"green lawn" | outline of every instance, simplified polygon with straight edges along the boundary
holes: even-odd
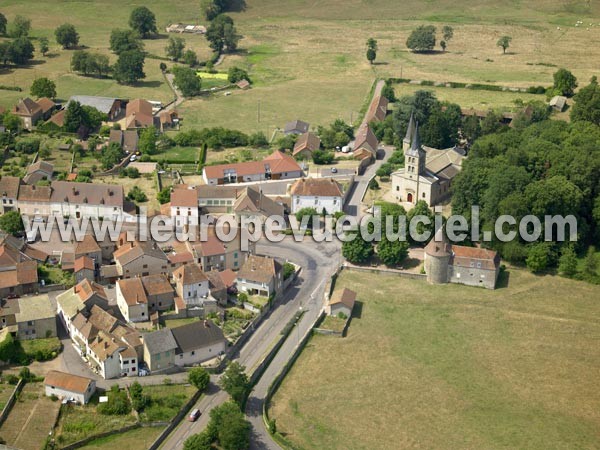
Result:
[[[171,148],[164,152],[156,154],[151,156],[151,160],[159,162],[165,161],[169,163],[193,163],[196,161],[198,161],[200,149],[196,147],[176,147]]]
[[[40,351],[44,353],[50,353],[54,352],[59,353],[61,349],[61,344],[60,340],[56,337],[52,337],[50,338],[43,338],[39,339],[23,340],[19,341],[22,347],[26,354],[31,355],[35,355],[35,353]]]
[[[507,448],[598,448],[600,444],[600,395],[596,387],[600,361],[597,345],[600,334],[600,287],[553,276],[535,276],[521,270],[510,270],[508,287],[492,291],[456,285],[432,286],[422,281],[343,271],[335,288],[346,287],[358,291],[358,303],[346,339],[316,335],[309,342],[275,396],[269,414],[277,420],[277,429],[299,449],[378,449],[411,447],[445,449],[468,448],[494,449]]]
[[[165,322],[165,327],[170,328],[174,328],[189,324],[197,321],[201,319],[194,317],[188,317],[190,318],[174,319],[166,319]]]

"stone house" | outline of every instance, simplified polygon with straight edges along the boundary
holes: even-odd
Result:
[[[66,399],[73,400],[81,405],[87,404],[96,390],[96,382],[92,379],[54,370],[50,370],[46,375],[44,382],[46,396],[55,396],[61,399]]]
[[[268,297],[280,291],[283,279],[282,272],[282,266],[279,262],[272,258],[267,256],[250,255],[237,275],[237,286],[239,291],[247,293],[249,295],[259,295]]]

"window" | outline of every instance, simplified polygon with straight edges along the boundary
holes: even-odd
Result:
[[[318,205],[318,199],[319,201],[318,197],[315,197],[314,201],[315,205]]]
[[[424,198],[426,197],[426,193],[424,191],[422,194],[423,199]]]
[[[238,252],[234,252],[233,257],[234,255],[234,259],[237,259],[238,257]]]
[[[396,191],[400,191],[400,187],[398,186],[396,186]]]
[[[147,269],[148,267],[147,263],[146,265],[145,263],[143,266],[143,269]]]
[[[191,351],[191,355],[194,356],[195,355],[195,351]]]
[[[141,315],[142,317],[145,316],[145,312],[142,312]]]
[[[28,321],[27,324],[28,326],[32,326],[34,325],[34,321]]]

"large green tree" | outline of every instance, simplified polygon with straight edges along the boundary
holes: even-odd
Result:
[[[220,385],[231,397],[238,405],[241,405],[250,387],[248,378],[245,372],[245,367],[235,361],[230,363],[220,380]]]
[[[138,144],[138,148],[141,153],[151,155],[157,153],[157,133],[155,127],[149,127],[141,130]]]
[[[153,12],[143,5],[135,8],[131,13],[129,20],[129,26],[134,30],[142,37],[144,38],[154,34],[158,33],[156,22],[156,18]]]
[[[208,387],[210,380],[210,375],[207,370],[201,367],[197,367],[191,369],[188,373],[188,379],[189,383],[196,387],[200,391],[204,391]]]
[[[421,25],[411,32],[406,42],[408,48],[415,52],[422,52],[431,51],[435,47],[436,39],[436,30],[435,26],[431,25]]]
[[[144,48],[143,43],[140,38],[140,35],[135,30],[112,29],[110,37],[110,50],[117,54],[127,51],[131,51],[136,50],[141,52]]]
[[[229,51],[235,51],[241,37],[237,32],[232,18],[227,15],[221,14],[214,19],[208,27],[205,35],[211,48],[216,52],[221,52],[226,49]]]
[[[377,254],[379,258],[386,266],[393,267],[398,265],[408,257],[408,250],[409,246],[408,242],[399,240],[389,240],[384,238],[377,244]]]
[[[0,215],[0,229],[6,233],[10,234],[15,235],[23,231],[24,227],[21,215],[18,211],[10,211]]]
[[[365,240],[359,232],[355,232],[356,236],[354,239],[343,242],[342,247],[342,253],[345,259],[354,264],[363,264],[369,261],[372,257],[374,253],[374,249],[372,243]]]
[[[567,69],[562,68],[553,74],[553,93],[556,95],[562,95],[570,97],[574,94],[574,91],[577,87],[577,78]]]
[[[77,46],[79,42],[79,35],[73,25],[68,23],[66,23],[61,25],[55,29],[55,36],[57,43],[61,45],[64,49],[68,49]]]
[[[142,52],[135,50],[131,50],[120,53],[116,63],[113,67],[113,76],[118,83],[130,85],[134,84],[141,79],[145,78],[144,68],[145,56]]]
[[[34,80],[30,89],[30,94],[35,97],[39,98],[46,97],[52,99],[56,97],[56,84],[52,81],[47,78],[42,77]]]
[[[175,67],[172,71],[174,75],[174,82],[181,92],[184,97],[192,97],[200,95],[201,91],[201,80],[196,71],[188,67]]]
[[[597,78],[595,75],[591,80],[589,85],[583,88],[575,95],[574,99],[575,103],[570,116],[572,121],[587,121],[600,126],[600,87],[599,87]]]

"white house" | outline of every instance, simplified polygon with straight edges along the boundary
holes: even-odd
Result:
[[[176,286],[176,291],[179,297],[188,305],[201,305],[205,299],[209,296],[209,279],[197,263],[183,265],[173,272],[173,276]]]
[[[198,191],[192,187],[185,188],[175,188],[171,194],[171,205],[170,209],[173,222],[178,229],[184,228],[187,225],[197,225],[199,222],[199,206]]]
[[[90,399],[96,390],[96,382],[92,379],[53,370],[48,372],[44,380],[45,390],[45,395],[50,396],[54,395],[62,399],[72,399],[76,402],[82,405],[87,404]]]
[[[329,215],[334,213],[343,211],[344,195],[342,186],[335,180],[331,178],[304,178],[295,182],[291,188],[291,195],[292,199],[291,210],[293,214],[304,208],[315,208],[319,214],[325,209]]]

